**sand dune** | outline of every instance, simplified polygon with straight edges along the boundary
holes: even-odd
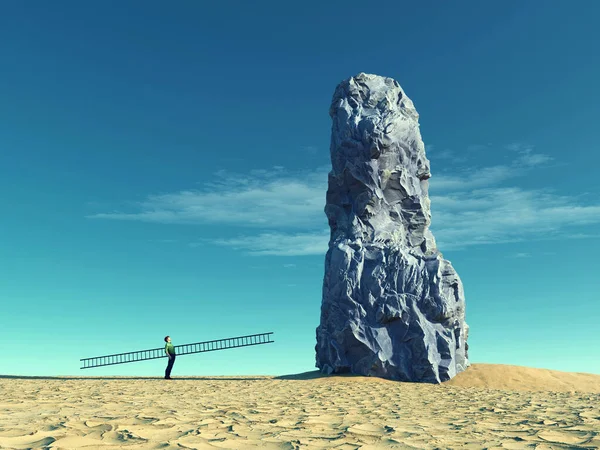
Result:
[[[467,387],[478,387],[492,389],[515,390],[550,391],[560,392],[571,391],[600,393],[600,375],[585,373],[575,373],[510,365],[490,364],[479,363],[471,366],[466,370],[444,384],[447,385]]]
[[[475,364],[452,380],[441,385],[396,382],[367,377],[347,376],[324,377],[315,372],[279,377],[183,377],[170,382],[160,378],[132,377],[0,377],[0,449],[44,448],[49,449],[180,449],[184,448],[203,449],[402,449],[456,448],[475,449],[555,449],[600,448],[600,375],[572,373],[505,365]]]

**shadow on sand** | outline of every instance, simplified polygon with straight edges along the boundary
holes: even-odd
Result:
[[[282,380],[307,380],[323,378],[342,378],[359,377],[359,375],[351,374],[350,373],[344,374],[335,374],[329,375],[321,373],[319,370],[315,370],[296,374],[285,375],[279,376],[274,376],[273,379]]]

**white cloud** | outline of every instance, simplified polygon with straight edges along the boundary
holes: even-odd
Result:
[[[570,233],[565,236],[571,239],[596,239],[600,238],[600,233]]]
[[[185,190],[179,192],[147,196],[147,199],[134,205],[136,211],[103,213],[88,216],[94,218],[143,221],[170,224],[227,224],[248,227],[277,228],[304,228],[327,223],[323,212],[327,182],[327,169],[320,169],[309,172],[290,174],[280,167],[269,170],[256,170],[247,175],[230,174],[222,171],[216,173],[216,180],[205,184],[202,190]]]
[[[500,165],[483,168],[478,168],[462,169],[460,175],[435,175],[434,169],[432,169],[432,177],[429,181],[430,191],[439,190],[444,192],[466,190],[481,187],[489,186],[517,176],[523,173],[523,169]]]
[[[525,240],[537,240],[561,237],[566,238],[570,237],[566,230],[571,227],[600,224],[600,205],[578,205],[576,198],[557,195],[547,190],[525,190],[518,188],[491,188],[431,197],[432,212],[432,221],[431,228],[441,249],[449,249],[464,248],[472,245],[517,242]]]
[[[193,224],[228,225],[256,232],[240,232],[237,237],[195,242],[190,246],[213,244],[230,247],[252,255],[276,255],[281,256],[322,255],[326,252],[329,236],[324,210],[328,167],[302,172],[291,172],[280,166],[267,170],[256,170],[246,175],[233,174],[223,171],[216,173],[213,181],[204,184],[201,189],[147,196],[144,201],[134,205],[134,211],[95,214],[94,218],[147,221],[174,224],[184,223]],[[582,201],[583,196],[561,196],[549,189],[525,189],[513,186],[516,178],[527,175],[552,160],[551,156],[533,152],[533,147],[520,144],[512,144],[504,148],[512,158],[510,163],[485,167],[470,167],[455,171],[451,174],[436,175],[434,169],[430,184],[432,215],[432,231],[441,250],[462,249],[475,245],[487,245],[545,239],[578,239],[599,237],[595,230],[583,230],[573,228],[600,224],[600,205]]]
[[[534,167],[540,166],[553,160],[550,156],[538,153],[533,153],[533,147],[520,144],[511,144],[505,148],[518,154],[510,164],[506,164],[484,167],[468,167],[452,171],[458,174],[450,175],[443,174],[435,175],[435,167],[432,168],[432,177],[430,180],[430,191],[440,190],[445,192],[452,191],[469,190],[477,188],[489,187],[501,183],[510,179],[519,177],[524,175]],[[448,151],[450,156],[453,153]]]
[[[523,154],[520,159],[521,162],[528,166],[536,166],[550,161],[554,159],[546,155],[540,154]]]
[[[293,233],[262,233],[258,235],[250,236],[241,236],[236,238],[224,239],[219,239],[211,241],[213,244],[231,247],[251,255],[260,256],[268,255],[287,256],[324,255],[327,249],[329,236],[329,231],[322,231],[320,232],[291,234]]]
[[[506,146],[507,150],[513,151],[521,155],[516,159],[515,164],[528,166],[530,167],[535,166],[542,165],[553,160],[553,158],[548,155],[538,153],[534,154],[533,151],[534,146],[520,143],[513,143]]]

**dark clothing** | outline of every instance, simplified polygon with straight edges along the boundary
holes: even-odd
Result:
[[[176,355],[172,354],[169,358],[167,367],[165,371],[165,377],[166,379],[170,378],[171,371],[175,361]]]

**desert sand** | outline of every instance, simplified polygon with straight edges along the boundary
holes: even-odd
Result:
[[[474,364],[450,381],[439,385],[397,382],[360,376],[321,376],[314,372],[284,377],[262,376],[234,377],[181,377],[170,381],[159,378],[105,377],[0,377],[0,449],[46,448],[51,449],[183,449],[363,449],[526,449],[559,449],[600,448],[600,375],[574,373],[492,364]]]

